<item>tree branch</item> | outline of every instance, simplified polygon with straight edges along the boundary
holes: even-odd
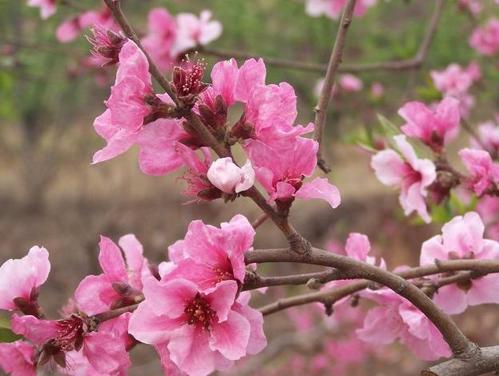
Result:
[[[477,346],[464,335],[459,328],[427,295],[414,285],[398,275],[366,263],[314,248],[309,253],[302,255],[283,249],[258,250],[251,251],[246,254],[246,262],[251,263],[280,262],[295,262],[334,267],[345,273],[345,278],[361,278],[376,282],[391,289],[408,300],[423,313],[428,317],[442,334],[455,356],[462,358],[470,356],[476,352]],[[317,300],[308,298],[312,301]]]
[[[315,117],[315,124],[314,139],[318,142],[319,146],[317,153],[317,164],[325,173],[329,173],[331,170],[322,154],[323,144],[323,136],[327,115],[327,109],[330,101],[336,73],[339,66],[342,60],[343,51],[347,32],[352,20],[356,0],[349,0],[343,11],[334,45],[331,53],[319,99],[317,105],[314,110],[316,114]]]

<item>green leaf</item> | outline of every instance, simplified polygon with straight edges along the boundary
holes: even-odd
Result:
[[[10,328],[10,321],[6,316],[2,315],[0,315],[0,343],[8,343],[13,342],[21,338],[23,338],[22,337],[14,333]]]

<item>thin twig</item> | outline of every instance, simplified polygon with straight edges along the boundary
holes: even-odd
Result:
[[[328,64],[326,73],[318,102],[314,110],[316,114],[315,117],[315,124],[314,139],[318,142],[319,146],[317,153],[317,164],[325,173],[329,173],[331,170],[322,154],[323,146],[323,136],[327,114],[327,109],[330,101],[336,73],[339,66],[342,60],[343,51],[347,32],[352,20],[356,0],[349,0],[343,12]]]
[[[252,227],[255,229],[256,229],[264,223],[269,217],[270,216],[266,213],[264,213],[259,217],[252,223]]]

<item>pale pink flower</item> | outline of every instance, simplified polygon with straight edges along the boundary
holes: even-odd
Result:
[[[230,157],[225,158],[220,158],[213,162],[208,170],[207,174],[208,180],[216,187],[227,194],[239,193],[247,190],[253,186],[255,179],[255,173],[249,160],[241,167],[237,166]]]
[[[75,300],[79,309],[83,311],[87,314],[92,315],[129,304],[133,304],[135,297],[139,296],[142,289],[142,278],[149,276],[150,272],[147,260],[143,256],[143,247],[133,234],[123,236],[119,240],[119,244],[123,251],[110,239],[104,236],[101,236],[99,245],[100,249],[99,258],[100,265],[104,273],[99,275],[91,275],[84,278],[80,283],[75,292]],[[124,256],[126,260],[125,264]]]
[[[438,90],[443,94],[458,97],[464,94],[469,90],[473,83],[475,81],[479,79],[481,75],[479,66],[475,63],[471,63],[466,69],[457,64],[454,63],[449,65],[446,69],[439,71],[433,69],[430,73],[433,83]]]
[[[23,310],[37,310],[37,304],[38,288],[47,280],[50,270],[49,254],[45,248],[35,246],[31,248],[26,256],[20,259],[9,259],[0,266],[0,309],[10,311],[19,309]]]
[[[486,56],[493,56],[499,52],[499,19],[495,18],[492,18],[484,25],[475,29],[472,34],[469,41],[471,47],[475,49],[479,53]]]
[[[177,34],[177,27],[175,18],[164,8],[154,8],[149,12],[148,19],[148,32],[142,40],[142,44],[152,58],[161,70],[170,70],[173,64],[175,56],[172,52],[172,48]]]
[[[92,10],[86,11],[76,16],[67,19],[60,24],[56,30],[56,38],[62,43],[67,43],[72,41],[86,29],[92,27],[98,27],[106,30],[110,30],[118,33],[120,29],[115,21],[110,11],[106,6],[100,10]]]
[[[184,239],[178,241],[169,248],[169,258],[176,266],[168,273],[164,277],[168,279],[183,278],[193,281],[202,289],[213,288],[217,283],[227,280],[235,280],[242,284],[245,277],[245,269],[244,254],[252,248],[255,232],[248,220],[243,215],[236,215],[229,222],[221,224],[220,228],[205,224],[199,220],[192,221],[189,225],[187,233]]]
[[[142,171],[151,175],[162,175],[178,168],[182,163],[181,157],[177,154],[175,146],[177,141],[185,137],[186,133],[182,128],[179,120],[161,118],[145,124],[145,118],[172,101],[167,95],[160,95],[156,96],[153,92],[148,62],[145,56],[135,43],[130,40],[123,45],[119,55],[119,64],[115,84],[112,88],[111,96],[106,103],[107,110],[95,119],[94,127],[97,133],[107,141],[107,145],[102,149],[96,152],[93,157],[93,163],[99,163],[113,158],[125,152],[134,144],[138,144],[140,148],[139,159],[139,164]]]
[[[475,193],[479,196],[485,193],[490,189],[497,190],[499,185],[499,164],[494,162],[488,152],[484,150],[470,149],[466,148],[459,151],[459,155],[470,175],[467,182]]]
[[[203,292],[192,282],[184,279],[164,280],[147,279],[144,286],[145,301],[141,303],[130,319],[129,331],[138,341],[157,346],[166,345],[172,362],[182,371],[192,376],[205,376],[221,366],[225,368],[228,362],[237,360],[249,353],[256,353],[264,348],[265,342],[259,337],[263,334],[261,327],[263,320],[259,312],[252,309],[243,302],[235,303],[238,290],[237,283],[231,280],[222,281],[213,288]]]
[[[413,148],[407,141],[404,135],[399,135],[394,137],[396,143],[401,155],[391,149],[387,149],[379,152],[371,158],[371,165],[374,170],[377,177],[383,184],[396,187],[402,189],[399,198],[406,216],[416,211],[425,222],[429,223],[432,220],[427,211],[425,199],[428,193],[427,189],[436,180],[436,171],[435,166],[431,160],[418,158]]]
[[[478,135],[480,142],[471,137],[471,144],[473,148],[478,149],[483,149],[489,152],[493,156],[499,156],[499,125],[491,121],[480,124],[478,127]]]
[[[374,82],[371,86],[371,94],[373,98],[378,99],[384,96],[384,87],[382,84],[378,82]]]
[[[101,375],[109,376],[117,374],[120,370],[125,370],[131,365],[123,338],[112,331],[104,329],[96,331],[90,331],[89,321],[74,314],[68,318],[55,321],[47,320],[42,320],[30,315],[22,316],[14,315],[12,319],[12,330],[16,333],[21,335],[34,344],[41,347],[39,355],[38,366],[42,365],[51,359],[62,368],[71,367],[71,354],[75,351],[79,352],[94,369]]]
[[[458,4],[460,8],[466,10],[472,14],[474,15],[478,15],[481,11],[482,9],[482,5],[479,0],[458,0]]]
[[[306,13],[311,16],[316,17],[324,15],[333,19],[338,19],[340,16],[343,9],[347,2],[347,0],[307,0],[306,5]],[[361,0],[356,3],[354,10],[354,16],[363,16],[367,12],[368,8],[376,4],[378,0]]]
[[[351,74],[342,74],[339,78],[339,85],[342,90],[346,92],[357,92],[363,89],[363,82],[357,77]]]
[[[403,298],[390,290],[383,289],[375,291],[366,291],[362,293],[363,297],[377,302],[380,305],[368,311],[364,321],[364,326],[356,331],[359,338],[363,341],[377,345],[386,345],[398,340],[404,344],[421,359],[426,360],[434,360],[444,357],[449,357],[451,352],[449,347],[436,327],[423,313],[418,310]]]
[[[303,183],[303,179],[312,175],[317,162],[316,156],[318,145],[316,141],[300,137],[296,137],[288,142],[275,143],[272,147],[258,140],[251,141],[247,146],[247,150],[254,167],[257,179],[269,195],[269,200],[289,203],[295,198],[308,199],[322,199],[328,202],[332,208],[336,208],[341,202],[340,194],[337,188],[328,182],[327,178],[316,178],[310,182]]]
[[[499,197],[487,196],[482,196],[477,204],[476,209],[483,221],[486,226],[486,234],[491,240],[499,241]]]
[[[218,21],[211,20],[212,15],[210,11],[204,9],[201,13],[199,18],[194,15],[195,14],[183,13],[178,14],[176,18],[177,24],[177,33],[174,45],[172,47],[172,52],[174,56],[196,47],[205,45],[220,37],[222,30],[222,24]]]
[[[12,376],[36,376],[35,357],[35,347],[24,341],[21,340],[10,343],[0,343],[0,369],[2,369],[8,374]]]
[[[56,37],[59,42],[63,43],[67,43],[74,40],[81,32],[82,28],[80,25],[78,16],[69,18],[64,21],[57,27],[56,32]]]
[[[55,13],[57,9],[56,4],[56,0],[28,0],[28,6],[33,7],[39,7],[41,16],[42,19],[46,19],[55,14]]]
[[[457,216],[442,227],[442,235],[437,235],[424,242],[422,246],[420,260],[421,265],[433,264],[437,260],[466,259],[486,259],[499,260],[499,242],[483,238],[484,232],[484,225],[479,215],[473,211],[462,216]],[[446,312],[450,314],[458,314],[464,311],[468,305],[476,305],[490,303],[499,303],[499,274],[490,274],[483,277],[473,279],[464,285],[454,284],[440,287],[434,297],[434,301]]]
[[[398,114],[407,122],[400,128],[407,136],[417,138],[436,151],[440,151],[443,146],[456,137],[459,131],[460,117],[459,101],[450,97],[446,97],[432,110],[421,102],[409,102],[399,109]]]

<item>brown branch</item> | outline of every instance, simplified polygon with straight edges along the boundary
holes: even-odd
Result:
[[[421,372],[421,376],[476,376],[486,374],[495,371],[499,371],[499,346],[493,346],[480,348],[473,357],[466,359],[453,358],[431,367]]]
[[[267,213],[264,213],[254,221],[252,222],[252,226],[255,230],[256,229],[262,225],[269,217]]]
[[[315,117],[315,124],[314,139],[318,142],[319,146],[317,153],[317,164],[325,173],[329,173],[331,170],[322,154],[323,144],[322,140],[327,116],[327,109],[330,101],[336,73],[339,66],[342,60],[343,51],[347,32],[352,20],[356,0],[349,0],[343,12],[327,68],[323,86],[319,97],[317,105],[314,110],[316,114]]]
[[[91,317],[98,323],[99,323],[113,319],[118,317],[125,313],[132,312],[139,306],[139,302],[131,305],[100,313],[93,316]]]
[[[454,322],[421,290],[400,276],[369,264],[314,248],[309,252],[303,255],[284,249],[256,250],[246,253],[247,263],[284,262],[295,262],[334,267],[345,273],[345,278],[361,278],[378,283],[391,289],[408,300],[423,313],[428,317],[442,334],[455,356],[462,358],[470,356],[476,352],[477,346],[468,339]]]

